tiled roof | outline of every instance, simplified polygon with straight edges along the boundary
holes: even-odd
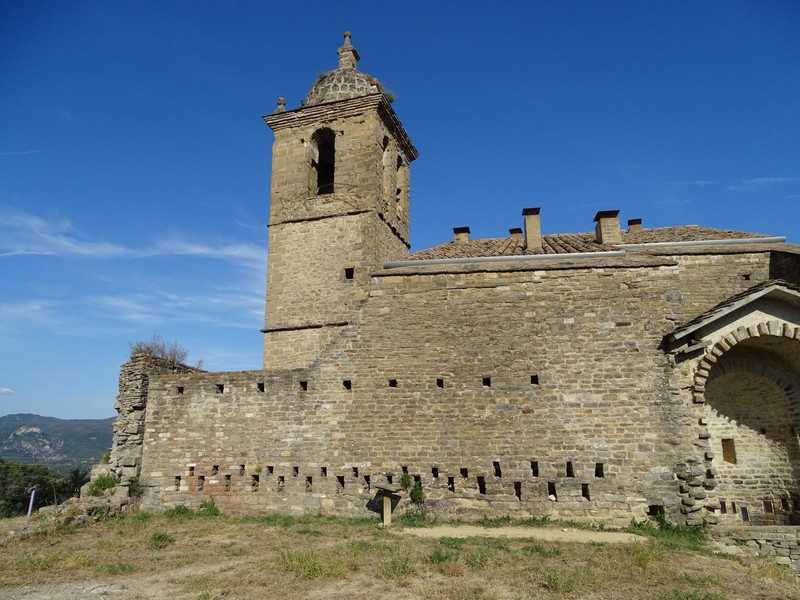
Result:
[[[542,250],[534,251],[525,248],[524,239],[504,238],[493,238],[462,241],[451,241],[438,246],[411,254],[407,260],[465,258],[544,254],[563,254],[610,251],[617,250],[616,246],[596,243],[595,232],[546,235],[542,236]],[[768,237],[761,234],[710,228],[698,226],[677,226],[675,227],[650,228],[639,231],[622,231],[622,244],[632,244],[704,241],[713,240],[759,238]]]

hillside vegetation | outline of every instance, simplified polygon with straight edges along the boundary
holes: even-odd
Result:
[[[61,503],[68,498],[79,495],[80,488],[88,479],[88,471],[78,468],[73,469],[69,476],[59,473],[40,465],[21,464],[0,459],[0,517],[8,517],[25,514],[28,510],[30,495],[29,490],[35,485],[37,490],[34,502],[35,509],[50,505]]]
[[[414,537],[400,527],[381,529],[375,520],[326,517],[232,517],[220,515],[212,502],[196,512],[180,506],[161,514],[134,511],[81,528],[43,524],[41,532],[28,539],[8,542],[0,554],[0,598],[81,598],[99,595],[117,598],[171,598],[175,600],[262,599],[266,598],[374,600],[378,598],[456,600],[504,600],[577,598],[603,600],[799,600],[800,593],[792,570],[762,560],[713,554],[701,530],[639,528],[645,539],[640,543],[572,543],[547,541],[545,528],[526,527],[523,538],[492,537],[504,529],[488,526],[480,537]],[[484,525],[507,525],[498,520]]]
[[[104,453],[110,448],[112,441],[112,426],[113,418],[103,419],[61,419],[30,414],[14,414],[0,417],[0,457],[10,461],[45,465],[66,474],[77,467],[88,468],[100,462]]]

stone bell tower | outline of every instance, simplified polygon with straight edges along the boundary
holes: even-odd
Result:
[[[418,153],[391,107],[386,91],[378,80],[356,69],[360,56],[350,41],[350,32],[344,33],[344,43],[338,50],[338,67],[319,76],[301,106],[289,111],[280,97],[276,111],[263,118],[274,132],[271,186],[264,365],[268,369],[307,367],[348,323],[367,294],[370,272],[389,259],[402,258],[409,250],[409,166]]]

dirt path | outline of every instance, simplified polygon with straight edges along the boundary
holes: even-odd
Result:
[[[618,532],[610,532],[564,528],[560,529],[542,528],[516,527],[486,528],[484,527],[465,525],[457,526],[438,526],[427,528],[416,528],[403,530],[403,534],[429,538],[451,537],[456,538],[482,537],[525,538],[547,541],[594,543],[641,543],[646,539],[634,534]]]

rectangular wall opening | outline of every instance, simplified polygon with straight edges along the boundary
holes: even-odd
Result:
[[[300,380],[299,383],[300,389],[303,391],[307,391],[308,389],[308,381],[304,380]]]
[[[455,491],[455,478],[453,477],[449,477],[447,478],[448,486],[448,491],[452,493],[456,492]]]
[[[256,384],[257,390],[257,391],[261,393],[265,392],[265,385],[263,382],[259,382]]]
[[[585,483],[581,484],[581,491],[582,497],[586,499],[587,500],[591,500],[590,496],[589,485],[588,483]]]
[[[531,375],[530,377],[530,381],[531,385],[539,385],[539,376],[537,375]]]
[[[531,475],[534,477],[539,477],[539,466],[538,461],[531,461],[530,464],[531,471]]]
[[[393,475],[389,474],[386,475],[387,482],[388,484],[392,484],[393,482]]]
[[[783,497],[780,498],[781,506],[782,510],[786,512],[790,512],[790,505],[788,499],[789,498]]]
[[[279,493],[284,491],[285,487],[285,479],[283,475],[279,476],[277,482],[278,486],[277,490]]]
[[[358,467],[354,467],[356,466],[352,467],[352,474],[354,478],[358,478],[359,476],[359,472]]]
[[[721,514],[727,514],[727,504],[725,500],[720,500],[720,510]]]
[[[195,474],[195,467],[193,466],[189,466],[188,469],[188,475],[189,477],[193,477]]]
[[[468,468],[460,468],[460,474],[462,478],[468,478]]]
[[[266,468],[268,476],[269,475],[273,475],[274,471],[274,466],[268,464]]]
[[[205,481],[205,476],[201,475],[198,478],[196,489],[198,491],[202,491],[204,487]]]
[[[748,522],[750,521],[749,512],[747,507],[741,507],[740,509],[741,513],[741,517],[744,522]]]
[[[521,501],[522,497],[522,482],[520,481],[515,481],[513,484],[514,488],[514,492],[517,499]]]
[[[224,384],[216,384],[215,389],[216,393],[220,394],[224,393]]]
[[[307,476],[306,479],[306,492],[310,494],[313,490],[313,480],[312,476]]]
[[[485,387],[491,387],[491,377],[483,377],[482,380],[482,385]]]
[[[408,474],[408,466],[401,466],[401,469],[402,473],[407,474]]]
[[[737,464],[737,460],[736,453],[735,443],[733,438],[725,438],[721,440],[722,446],[723,461],[733,464]]]
[[[604,463],[599,462],[595,464],[595,475],[593,475],[597,478],[604,478]]]
[[[573,464],[571,461],[567,461],[566,466],[566,477],[572,478],[575,477],[574,471]]]
[[[327,468],[326,466],[322,466],[320,469],[320,475],[323,477],[327,477]]]
[[[414,475],[413,478],[414,483],[420,483],[421,485],[421,476],[419,475]]]
[[[174,491],[178,491],[180,490],[181,478],[180,476],[176,476],[174,479]]]
[[[365,475],[364,478],[364,482],[366,491],[370,491],[371,487],[371,476],[369,475]]]
[[[502,473],[499,461],[493,461],[494,476],[498,478],[502,478]]]
[[[336,476],[337,482],[337,493],[343,493],[343,492],[345,488],[345,477],[342,475],[338,475]]]
[[[258,490],[260,481],[260,477],[258,474],[255,474],[251,475],[251,490],[254,492]]]
[[[434,479],[438,479],[439,477],[439,469],[436,467],[432,467],[431,472],[432,476]]]
[[[344,388],[348,390],[351,390],[352,388],[352,381],[350,380],[343,380],[342,383]]]
[[[398,383],[397,379],[389,379],[388,382],[388,386],[394,388],[398,387]]]
[[[226,492],[230,492],[231,488],[231,475],[227,473],[224,477],[224,491]]]
[[[767,499],[763,500],[763,510],[765,514],[770,514],[774,513],[774,505],[772,501],[770,500],[765,500]]]
[[[547,487],[548,485],[548,495],[549,499],[556,501],[557,501],[557,496],[556,483],[554,482],[548,482]]]
[[[292,469],[292,475],[295,477],[299,476],[299,467],[297,466],[293,466]]]
[[[240,465],[239,466],[239,476],[244,476],[245,472],[245,466],[246,465],[242,464]]]
[[[485,477],[481,476],[478,476],[477,479],[478,489],[480,494],[486,494],[486,488]]]
[[[733,502],[729,503],[731,504],[731,512],[734,514],[738,514],[737,506],[736,502],[731,501]]]
[[[346,280],[352,280],[354,277],[354,268],[352,267],[348,267],[344,269],[344,276]]]
[[[436,381],[437,388],[441,388],[440,389],[444,388],[444,379],[442,378],[437,378]]]
[[[177,394],[184,394],[185,389],[184,386],[177,386],[176,390]]]
[[[217,465],[213,465],[211,471],[211,475],[214,476],[218,474],[219,466]]]

